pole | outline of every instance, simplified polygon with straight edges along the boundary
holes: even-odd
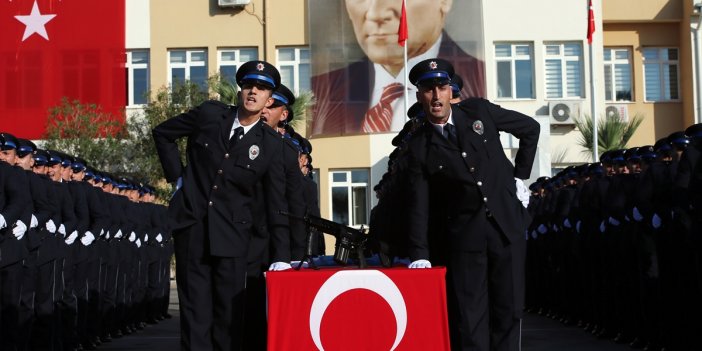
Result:
[[[693,38],[694,56],[696,92],[695,96],[696,104],[697,104],[696,109],[695,123],[702,123],[702,81],[701,77],[702,75],[700,57],[700,38],[699,36],[700,28],[702,25],[702,14],[698,14],[697,17],[698,20],[696,28],[693,31]]]
[[[595,95],[594,72],[594,58],[592,44],[589,44],[590,78],[590,91],[591,107],[592,121],[593,129],[592,127],[593,149],[593,162],[598,162],[598,131],[596,102]]]
[[[409,82],[408,75],[408,63],[407,50],[408,44],[406,39],[403,49],[404,84],[404,109],[405,113],[404,114],[405,122],[409,121],[408,120],[407,111],[408,113],[408,80]],[[406,12],[405,0],[402,0],[402,7]]]

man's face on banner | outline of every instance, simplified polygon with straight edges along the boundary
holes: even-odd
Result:
[[[403,49],[398,43],[398,31],[401,15],[402,0],[346,0],[346,6],[349,17],[353,25],[355,34],[359,45],[371,61],[385,66],[402,65],[403,59]],[[451,8],[452,0],[406,0],[406,9],[408,20],[408,57],[415,57],[427,51],[437,40],[443,29],[446,15]]]

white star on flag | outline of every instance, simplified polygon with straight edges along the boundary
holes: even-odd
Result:
[[[41,36],[47,40],[50,40],[46,31],[45,25],[57,15],[55,14],[48,14],[42,15],[39,10],[37,2],[35,0],[33,6],[31,13],[28,15],[21,16],[21,15],[14,16],[16,19],[26,25],[22,41],[24,41],[33,34],[35,33]]]

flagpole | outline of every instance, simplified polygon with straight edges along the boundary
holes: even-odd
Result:
[[[589,50],[590,96],[592,120],[593,158],[593,162],[598,162],[598,134],[597,111],[595,94],[594,71],[594,60],[592,40],[595,24],[594,23],[594,12],[592,8],[592,1],[588,0],[588,42]]]
[[[405,122],[409,121],[408,120],[407,111],[408,113],[408,95],[409,97],[408,88],[408,65],[407,44],[406,38],[403,47],[403,56],[404,86],[404,107],[405,115],[404,113]],[[402,0],[402,8],[406,11],[405,4],[405,0]],[[405,11],[404,15],[406,15]]]

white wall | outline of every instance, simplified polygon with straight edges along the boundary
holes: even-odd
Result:
[[[126,9],[126,49],[141,49],[150,48],[150,0],[126,0]]]
[[[508,0],[483,0],[484,31],[487,93],[489,99],[503,107],[519,111],[530,116],[548,115],[548,102],[545,98],[544,86],[543,43],[550,41],[579,41],[583,43],[584,56],[585,98],[581,100],[581,113],[590,114],[590,87],[589,82],[590,72],[589,55],[586,37],[588,14],[587,1],[542,0],[538,1]],[[533,45],[534,56],[535,100],[496,100],[496,67],[494,55],[494,42],[528,42]],[[550,175],[550,166],[548,158],[564,159],[566,163],[588,162],[590,158],[576,142],[580,134],[572,129],[562,127],[551,129],[547,118],[537,118],[542,127],[542,131],[537,158],[532,176]],[[593,5],[596,27],[593,43],[595,67],[602,67],[602,51],[601,0],[594,0]],[[603,101],[602,72],[595,76],[595,86],[600,88],[596,93],[596,101]],[[516,142],[502,137],[505,147]],[[603,110],[604,106],[599,106],[597,110]]]

